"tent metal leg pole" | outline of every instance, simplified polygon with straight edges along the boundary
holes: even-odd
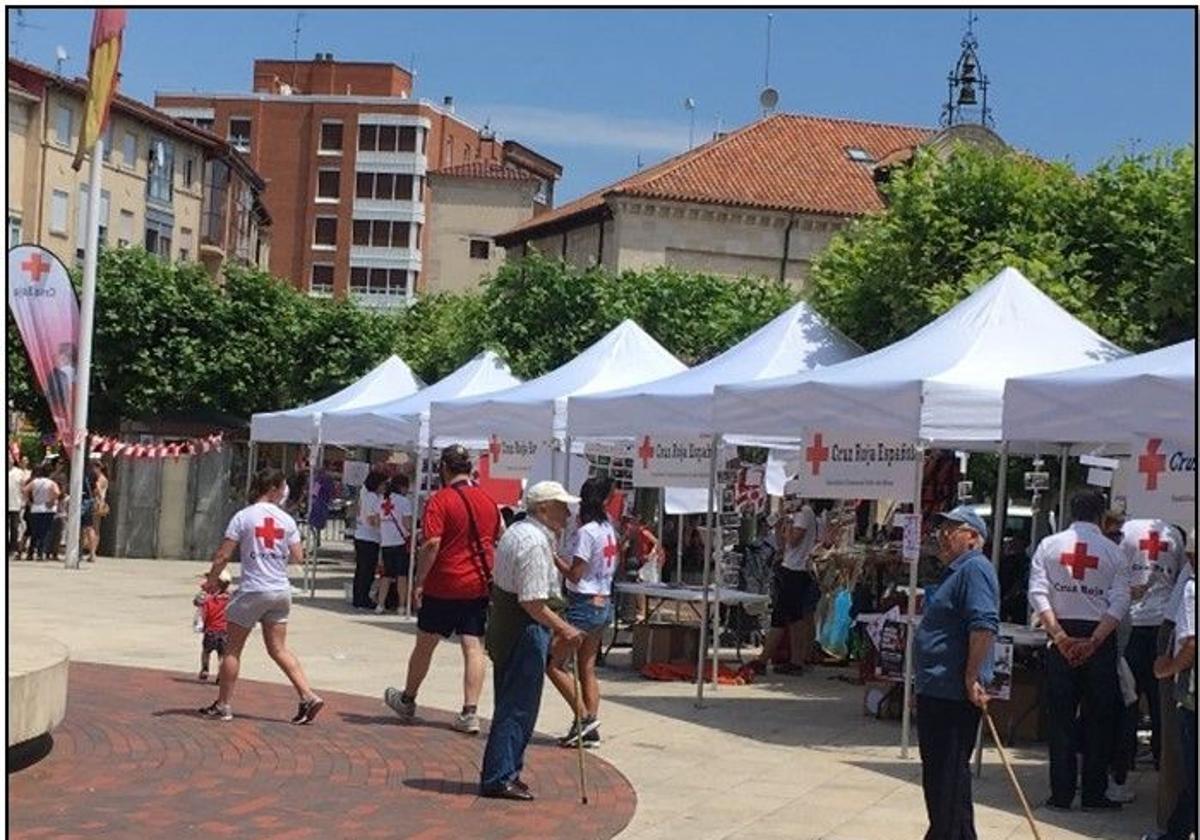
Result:
[[[676,558],[676,568],[675,585],[682,585],[682,565],[683,543],[684,517],[681,513],[678,517],[677,537],[676,541],[677,545]]]
[[[704,674],[704,666],[707,650],[707,636],[710,602],[709,584],[711,564],[716,542],[713,536],[714,517],[713,513],[717,466],[719,434],[713,436],[708,487],[708,502],[706,514],[707,532],[708,537],[703,565],[703,619],[700,626],[696,680],[697,695],[696,702],[697,708],[703,708]]]
[[[1001,446],[998,468],[996,493],[993,502],[993,534],[991,558],[994,567],[998,569],[1000,560],[1007,505],[1007,475],[1009,444],[1005,441]]]
[[[1066,498],[1067,476],[1070,448],[1069,444],[1062,444],[1060,450],[1060,463],[1059,492],[1056,530],[1062,530],[1067,526],[1068,520],[1066,513]]]
[[[410,561],[409,568],[408,582],[404,607],[404,616],[411,617],[412,611],[412,583],[416,570],[417,544],[417,524],[420,520],[421,493],[425,472],[425,450],[418,444],[416,451],[415,485],[413,489],[412,520],[410,525],[409,542]]]
[[[247,471],[244,494],[248,500],[252,483],[257,467],[258,443],[252,440],[249,443],[249,450],[247,464]]]
[[[908,759],[911,738],[911,709],[913,682],[915,621],[918,577],[920,556],[909,565],[907,620],[905,646],[901,748],[901,759]],[[922,501],[924,466],[924,447],[917,446],[917,464],[913,510],[919,517],[922,512]],[[918,528],[922,527],[918,519]]]
[[[309,467],[308,506],[308,529],[312,532],[311,516],[316,476],[317,471],[323,463],[323,446],[319,438],[312,450]],[[308,565],[310,570],[308,575],[309,593],[310,600],[315,598],[316,584],[318,543],[314,538],[313,550]]]
[[[571,458],[572,438],[568,435],[565,439],[565,460],[563,476],[563,485],[567,492],[571,493]]]

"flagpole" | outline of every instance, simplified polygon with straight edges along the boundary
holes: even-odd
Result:
[[[64,563],[66,569],[78,569],[80,565],[80,543],[82,491],[87,458],[87,433],[96,279],[99,239],[99,219],[101,204],[101,180],[104,140],[101,134],[92,148],[90,166],[83,284],[81,297],[76,379],[74,393],[71,447],[71,464],[66,543]]]

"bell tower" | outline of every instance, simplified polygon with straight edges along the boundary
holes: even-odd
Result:
[[[948,98],[942,110],[940,124],[947,127],[972,123],[991,128],[994,124],[987,102],[988,79],[983,73],[977,54],[978,42],[972,27],[979,18],[969,11],[967,21],[967,27],[961,42],[961,52],[954,69],[948,76]]]

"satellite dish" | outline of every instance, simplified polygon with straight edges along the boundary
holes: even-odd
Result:
[[[777,106],[779,99],[779,95],[777,90],[771,87],[766,87],[761,92],[759,98],[759,103],[764,110],[772,110]]]
[[[65,47],[60,45],[56,47],[56,59],[61,62],[65,62],[69,57]]]
[[[683,106],[686,110],[691,111],[695,109],[696,105],[696,101],[691,97],[686,97],[683,103]]]

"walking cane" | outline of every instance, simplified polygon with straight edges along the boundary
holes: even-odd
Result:
[[[1016,776],[989,712],[985,706],[983,710],[983,716],[987,723],[992,737],[1011,782],[1014,788],[1032,832],[1035,840],[1041,840],[1041,836],[1026,798]]]
[[[577,737],[577,747],[581,800],[584,805],[588,804],[584,758],[584,751],[580,705],[582,701],[579,673],[580,664],[578,647],[574,653],[574,659],[573,680],[575,701],[574,705],[575,717],[575,730]]]

